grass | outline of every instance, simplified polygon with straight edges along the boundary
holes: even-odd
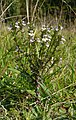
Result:
[[[1,44],[0,51],[0,100],[0,119],[3,120],[35,120],[56,120],[67,119],[71,120],[76,118],[76,100],[75,102],[76,96],[76,71],[75,64],[76,66],[75,57],[76,49],[75,44],[76,38],[75,33],[71,34],[71,32],[66,29],[61,31],[59,26],[59,28],[58,28],[43,26],[38,30],[35,25],[30,24],[26,24],[26,26],[24,27],[20,27],[17,29],[14,23],[12,30],[8,31],[4,24],[4,28],[1,30],[0,41],[0,46]],[[22,23],[19,23],[19,27],[20,25]]]

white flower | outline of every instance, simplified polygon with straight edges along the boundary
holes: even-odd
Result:
[[[61,42],[59,43],[64,44],[64,42],[67,40],[63,37],[65,36],[63,36],[62,35]]]
[[[26,26],[26,25],[25,21],[22,21],[22,25],[25,26]]]
[[[55,29],[57,32],[59,30],[57,26]]]
[[[42,36],[45,38],[48,36],[46,34]]]
[[[51,62],[53,65],[54,59],[54,57],[51,58]]]
[[[64,44],[64,42],[62,41],[59,42],[62,44]]]
[[[46,30],[46,28],[42,28],[42,31]]]
[[[42,41],[46,42],[47,40],[48,42],[48,38],[42,38]]]
[[[19,51],[19,47],[17,46],[16,45],[16,50],[14,51],[18,52]]]
[[[52,57],[52,60],[54,60],[54,57]]]
[[[12,27],[7,27],[7,28],[9,31],[12,30]]]
[[[43,35],[42,41],[47,42],[45,41],[50,41],[50,37],[49,36],[45,34],[46,35]]]
[[[25,26],[26,26],[25,21],[22,21],[22,25]]]
[[[18,29],[21,27],[16,25],[14,26]]]
[[[62,58],[60,58],[60,61],[62,61]]]
[[[46,29],[45,25],[42,25],[42,31],[46,30]]]
[[[39,38],[37,38],[37,42],[41,42]]]
[[[48,37],[48,41],[51,41],[52,38],[49,34]]]
[[[46,43],[46,47],[49,47],[49,45],[50,44]]]
[[[52,38],[49,34],[48,37],[50,40]]]
[[[16,21],[15,26],[18,30],[20,28],[19,23],[20,22],[17,22]]]
[[[33,33],[33,30],[30,30],[30,33]]]
[[[63,35],[61,39],[61,40],[65,42],[66,41]]]
[[[34,41],[34,39],[32,37],[30,40],[30,43],[33,43]]]
[[[50,32],[50,28],[47,28],[47,32]]]
[[[34,33],[29,33],[29,36],[32,36],[30,37],[34,36]]]
[[[29,35],[29,36],[33,37],[34,35],[33,30],[30,30]]]
[[[60,58],[59,64],[63,63],[62,62],[62,58]]]
[[[30,97],[26,96],[26,100],[27,99]]]
[[[60,25],[60,29],[63,30],[63,27],[61,26]]]

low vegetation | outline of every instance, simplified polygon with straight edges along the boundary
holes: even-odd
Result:
[[[44,18],[39,20],[41,21],[30,21],[30,18],[28,12],[28,6],[27,8],[27,21],[24,19],[14,20],[10,21],[6,24],[1,21],[0,28],[0,82],[0,120],[75,120],[76,118],[76,35],[75,24],[74,22],[74,27],[71,22],[69,28],[66,28],[65,24],[64,27],[63,27],[61,22],[55,21],[55,23],[49,25],[48,18],[42,17]],[[32,19],[34,19],[35,15],[34,15]],[[35,13],[36,9],[34,9]]]
[[[76,96],[76,89],[75,91],[76,83],[76,70],[75,72],[76,63],[75,59],[76,45],[75,46],[76,37],[74,33],[70,35],[69,34],[66,29],[67,36],[65,33],[65,30],[60,26],[47,26],[43,25],[38,29],[35,25],[31,24],[25,24],[25,22],[23,21],[22,21],[14,23],[11,27],[5,27],[5,24],[3,30],[1,30],[0,43],[1,47],[0,48],[0,79],[0,119],[9,120],[40,120],[50,120],[55,119],[53,120],[70,119],[75,119],[76,117],[76,106],[75,102]]]

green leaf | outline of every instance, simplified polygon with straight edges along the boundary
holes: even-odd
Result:
[[[21,72],[13,68],[9,68],[7,69],[11,71],[19,74]]]
[[[27,90],[28,93],[34,96],[36,95],[34,90]]]
[[[60,108],[59,111],[60,114],[65,114],[66,113],[66,109],[62,108]]]
[[[38,115],[35,110],[36,109],[32,109],[33,114],[37,117]]]
[[[50,90],[46,87],[47,86],[43,83],[38,82],[47,95],[49,95],[51,98],[51,95]]]

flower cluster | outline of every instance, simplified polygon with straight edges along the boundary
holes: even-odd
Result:
[[[50,27],[44,25],[43,24],[40,31],[41,33],[41,37],[36,37],[36,40],[35,37],[35,33],[33,28],[33,26],[31,30],[29,30],[28,34],[30,39],[30,43],[32,43],[36,41],[39,43],[45,43],[46,47],[48,48],[50,46],[50,42],[51,42],[53,38],[52,37],[52,36],[56,35],[55,36],[59,34],[57,33],[63,29],[63,27],[61,26],[57,27],[59,26],[55,27],[52,26]],[[61,36],[60,43],[63,44],[64,44],[65,40],[66,41],[64,37],[65,36]],[[60,38],[56,38],[57,41],[60,41],[58,39]],[[28,27],[28,29],[29,29],[29,28]],[[55,34],[55,33],[56,33],[57,34]]]
[[[50,26],[52,27],[50,27],[43,25],[41,30],[42,36],[41,34],[42,39],[41,37],[43,43],[44,42],[46,45],[46,47],[49,47],[50,43],[52,40],[52,36],[54,32],[54,27]]]
[[[21,29],[19,28],[24,27],[26,26],[26,22],[22,20],[22,21],[19,22],[18,20],[15,24],[14,22],[14,25],[12,24],[6,28],[9,30],[9,31],[15,29],[13,28],[17,29]]]
[[[30,43],[34,42],[35,41],[34,38],[34,31],[32,30],[30,30],[28,34],[30,39]]]
[[[52,42],[52,36],[56,33],[54,32],[58,33],[60,29],[61,30],[64,28],[61,26],[51,26],[49,27],[45,25],[42,25],[40,32],[41,32],[41,37],[36,37],[35,39],[35,34],[34,25],[33,25],[30,27],[31,24],[29,24],[22,20],[23,21],[18,21],[14,24],[14,29],[13,26],[13,25],[10,25],[8,28],[9,32],[11,30],[15,30],[13,29],[17,30],[22,30],[20,31],[25,32],[24,26],[25,27],[28,29],[28,34],[30,42],[31,43],[35,42],[36,41],[40,43],[43,43],[41,42],[45,43],[46,47],[49,47],[51,40]],[[65,40],[66,41],[63,35],[61,38],[60,44],[64,44]]]
[[[60,42],[61,44],[65,44],[63,43],[67,41],[66,40],[63,35]]]

